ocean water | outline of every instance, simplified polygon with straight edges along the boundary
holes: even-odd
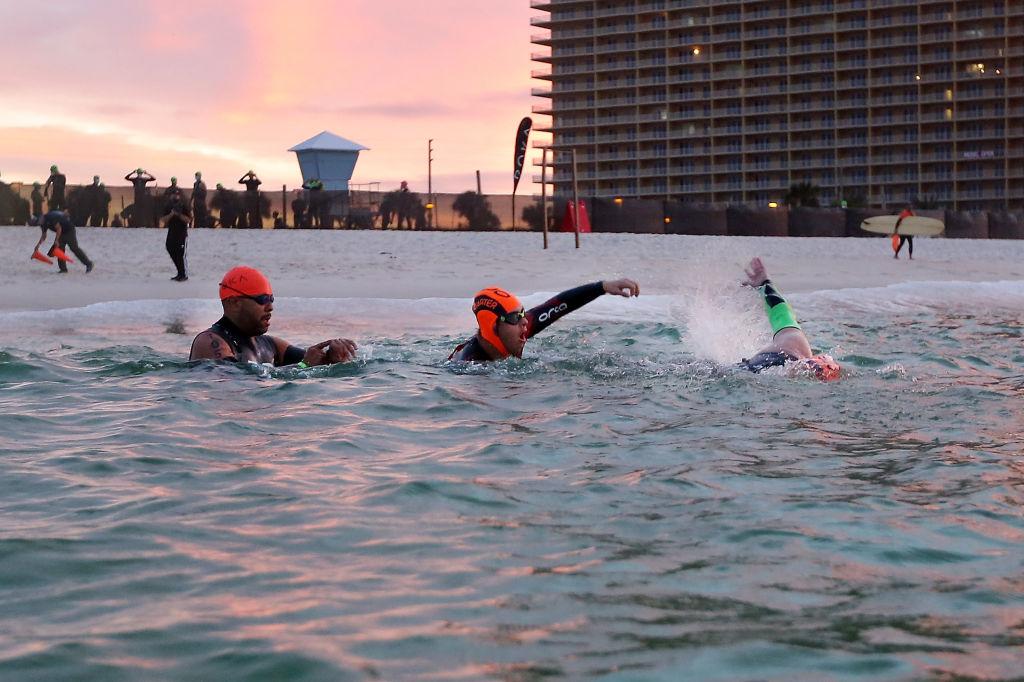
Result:
[[[817,680],[1020,679],[1024,647],[1024,349],[1024,282],[920,282],[872,289],[821,291],[789,296],[813,344],[842,361],[843,380],[827,384],[777,371],[754,376],[729,367],[766,340],[765,318],[753,293],[719,286],[629,301],[604,297],[529,342],[523,361],[452,367],[444,358],[470,332],[467,300],[279,299],[273,332],[310,343],[342,328],[362,346],[357,363],[305,370],[185,364],[191,336],[217,318],[216,305],[206,300],[119,302],[61,311],[0,314],[0,680],[518,680],[594,678],[612,680]]]

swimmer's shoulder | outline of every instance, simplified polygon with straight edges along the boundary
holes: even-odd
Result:
[[[189,360],[196,360],[210,359],[215,360],[236,360],[236,354],[227,341],[212,329],[207,329],[196,336],[192,343]]]

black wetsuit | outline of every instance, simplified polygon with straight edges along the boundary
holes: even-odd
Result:
[[[188,206],[180,194],[172,194],[165,205],[164,216],[171,216],[167,221],[167,227],[166,248],[177,270],[176,281],[183,281],[188,279],[186,254],[188,223],[191,217]]]
[[[603,283],[599,282],[580,286],[561,293],[539,305],[528,310],[526,314],[528,323],[528,338],[531,338],[562,317],[582,307],[605,293]],[[449,360],[460,361],[487,362],[492,360],[487,354],[478,335],[457,347],[448,358]]]
[[[306,227],[306,217],[307,203],[305,199],[301,197],[299,197],[290,202],[294,217],[294,227],[299,228]]]
[[[45,191],[48,192],[52,186],[52,194],[49,195],[49,209],[52,211],[66,209],[65,187],[66,189],[66,175],[59,173],[52,173],[47,180],[45,186]]]
[[[798,360],[798,358],[784,351],[766,351],[757,354],[751,358],[741,360],[739,367],[743,368],[755,373],[771,367],[783,366],[788,362],[792,362]]]
[[[893,232],[899,236],[899,243],[894,255],[898,257],[899,254],[902,249],[904,244],[908,244],[908,250],[909,256],[912,260],[913,252],[913,236],[899,234],[899,228],[905,217],[911,217],[915,214],[908,210],[904,210],[899,216]]]
[[[295,346],[289,345],[282,355],[278,356],[278,346],[269,335],[260,335],[253,337],[247,337],[225,316],[216,322],[207,330],[223,339],[228,345],[233,355],[222,359],[237,362],[253,362],[262,363],[271,362],[275,366],[282,366],[295,364],[301,361],[305,355],[305,349]]]
[[[44,236],[48,229],[56,233],[58,224],[62,230],[57,245],[63,250],[70,249],[87,268],[87,272],[92,270],[93,263],[78,244],[75,226],[64,211],[50,211],[41,218],[40,227]],[[67,273],[67,262],[57,259],[60,272]],[[52,245],[47,254],[53,257],[53,249]]]
[[[129,174],[124,177],[127,181],[131,182],[134,188],[134,206],[131,214],[130,227],[142,227],[147,215],[152,215],[148,190],[147,183],[155,181],[154,176],[137,174],[135,175]]]
[[[202,180],[197,180],[194,184],[191,199],[195,227],[208,227],[208,215],[206,203],[207,199],[207,188],[205,184]]]
[[[239,184],[243,184],[246,186],[245,199],[245,220],[249,229],[262,229],[262,218],[260,214],[260,197],[258,188],[262,183],[257,177],[248,175],[239,180]]]

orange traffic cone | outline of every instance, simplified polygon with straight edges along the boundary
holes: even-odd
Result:
[[[53,261],[48,257],[37,250],[32,252],[31,258],[42,262],[48,264],[52,265]]]
[[[69,258],[63,250],[58,247],[54,247],[51,251],[53,255],[58,259],[65,262],[71,263],[75,262],[70,258]]]

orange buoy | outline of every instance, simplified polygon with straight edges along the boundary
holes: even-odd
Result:
[[[900,244],[900,234],[893,234],[891,238],[892,246],[894,252],[898,252]]]
[[[69,257],[68,257],[64,251],[58,247],[51,248],[51,254],[59,260],[70,263],[75,262]]]
[[[51,264],[53,263],[52,259],[41,253],[37,250],[34,250],[31,256],[31,259],[35,259],[47,264]]]

